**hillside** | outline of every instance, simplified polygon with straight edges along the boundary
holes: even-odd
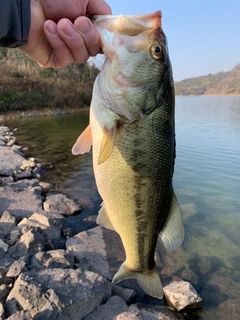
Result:
[[[234,68],[227,72],[220,72],[216,74],[211,74],[204,76],[193,78],[183,80],[175,83],[175,89],[176,95],[240,95],[240,63]]]

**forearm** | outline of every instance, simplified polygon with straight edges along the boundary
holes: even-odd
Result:
[[[7,47],[15,47],[23,45],[27,43],[27,38],[29,33],[30,23],[30,0],[0,0],[0,46]]]

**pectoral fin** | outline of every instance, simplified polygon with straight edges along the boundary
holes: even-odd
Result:
[[[91,148],[92,144],[92,137],[91,128],[89,124],[88,126],[79,137],[74,145],[72,149],[72,154],[74,155],[83,154],[89,152]]]
[[[116,126],[112,127],[114,128],[108,129],[106,127],[103,129],[104,133],[101,146],[98,160],[98,164],[102,164],[103,163],[108,159],[111,154],[113,150],[116,138]]]
[[[168,216],[163,229],[160,233],[160,237],[164,246],[168,252],[172,251],[176,249],[181,245],[184,238],[184,229],[183,220],[179,204],[178,203],[175,193],[173,191],[173,194],[170,208]]]

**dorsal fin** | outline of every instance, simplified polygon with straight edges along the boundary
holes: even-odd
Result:
[[[104,132],[104,133],[101,145],[100,150],[98,161],[98,164],[102,164],[103,163],[108,159],[111,154],[113,150],[116,138],[116,124],[113,128],[109,129],[108,130],[105,126],[103,130]]]
[[[72,154],[74,155],[83,154],[90,151],[92,144],[92,137],[91,128],[89,124],[87,127],[78,138],[72,149]]]

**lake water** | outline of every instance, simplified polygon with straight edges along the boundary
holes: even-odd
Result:
[[[240,97],[176,97],[176,118],[177,156],[174,177],[174,188],[183,212],[186,234],[183,245],[173,253],[165,255],[160,263],[162,273],[168,275],[176,275],[190,281],[204,299],[203,309],[193,313],[190,319],[238,319],[240,312],[239,296],[240,290]],[[91,154],[75,157],[71,153],[71,148],[78,136],[88,124],[88,116],[85,114],[56,117],[21,119],[6,122],[11,128],[18,127],[17,137],[20,145],[30,147],[25,155],[44,158],[54,165],[54,169],[47,171],[42,180],[54,183],[56,187],[71,195],[78,201],[92,208],[93,212],[97,211],[100,199],[96,190],[91,163]]]

